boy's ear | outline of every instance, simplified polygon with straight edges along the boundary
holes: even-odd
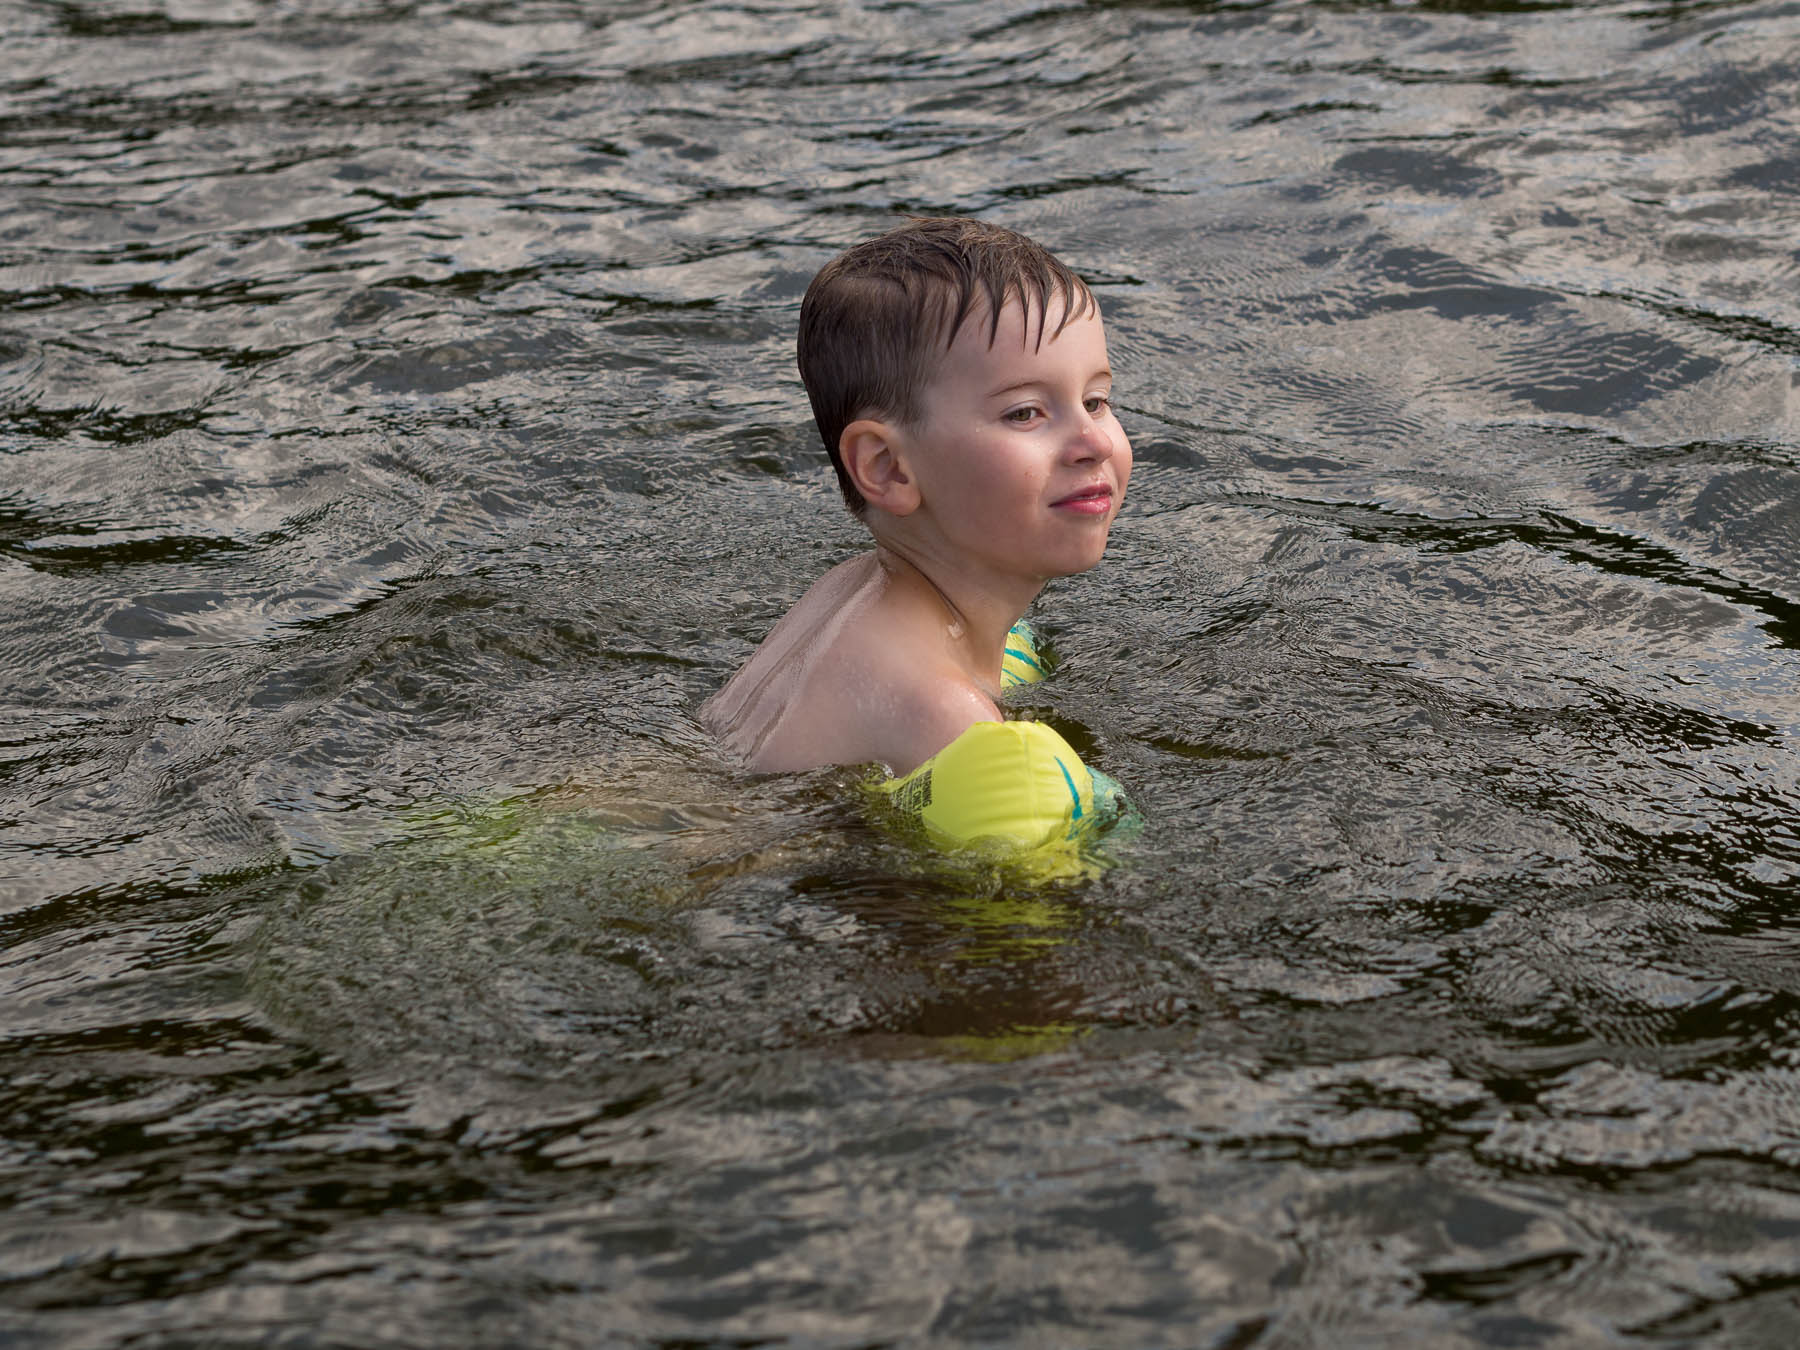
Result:
[[[904,444],[893,424],[872,419],[859,419],[848,424],[841,433],[839,443],[840,458],[851,481],[869,504],[895,516],[909,515],[918,508],[921,500],[918,485],[908,465]]]

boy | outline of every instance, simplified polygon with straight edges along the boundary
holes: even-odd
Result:
[[[820,271],[805,294],[799,322],[798,363],[823,441],[850,509],[871,529],[874,549],[835,568],[814,584],[701,714],[727,747],[757,772],[876,762],[906,776],[979,723],[999,722],[1002,661],[1008,635],[1049,578],[1081,572],[1099,561],[1130,477],[1131,449],[1109,403],[1112,379],[1098,305],[1086,284],[1039,245],[1010,230],[967,219],[920,219],[847,250]]]

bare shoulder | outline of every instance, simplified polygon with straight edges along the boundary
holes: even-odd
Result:
[[[894,730],[894,749],[882,758],[896,774],[905,774],[939,752],[975,723],[1001,720],[1002,715],[992,699],[964,677],[944,672],[939,677],[910,689],[906,715],[897,720]]]
[[[855,760],[880,762],[896,773],[905,774],[941,750],[976,722],[999,720],[1002,716],[992,696],[975,683],[953,653],[954,642],[936,593],[895,584],[847,624],[841,635],[835,672],[842,681],[842,705],[857,708],[856,739],[861,749]]]
[[[878,762],[904,774],[943,748],[974,723],[1001,717],[993,699],[974,683],[953,658],[941,609],[888,580],[870,554],[828,572],[775,628],[740,672],[701,711],[729,753],[759,772],[802,770],[826,765]]]
[[[727,751],[753,769],[768,771],[803,769],[834,762],[844,740],[845,709],[832,703],[834,689],[842,685],[843,633],[880,593],[880,571],[866,554],[839,565],[815,582],[761,643],[747,662],[701,710],[701,717]]]

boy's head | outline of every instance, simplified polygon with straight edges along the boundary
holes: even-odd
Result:
[[[844,428],[860,417],[880,417],[911,426],[920,420],[924,394],[965,321],[980,311],[987,320],[990,346],[1006,304],[1018,302],[1037,344],[1098,307],[1087,285],[1065,265],[1027,237],[996,225],[960,218],[922,218],[849,249],[826,265],[811,282],[800,309],[797,360],[821,436],[848,506],[861,517],[867,505],[845,469],[838,447]]]

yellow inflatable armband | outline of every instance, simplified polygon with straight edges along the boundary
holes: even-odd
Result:
[[[1091,875],[1094,869],[1082,846],[1121,823],[1137,821],[1136,813],[1114,779],[1090,769],[1063,737],[1048,725],[1027,720],[974,723],[951,743],[907,775],[877,783],[873,789],[888,814],[941,850],[973,849],[1044,879]],[[1042,681],[1050,670],[1032,627],[1021,619],[1007,635],[1002,668],[1002,694]]]
[[[946,849],[978,847],[1055,875],[1083,871],[1080,845],[1116,822],[1128,808],[1116,782],[1089,769],[1061,735],[1042,722],[976,722],[936,755],[905,776],[879,784],[877,789],[895,813],[918,826],[934,846]]]

